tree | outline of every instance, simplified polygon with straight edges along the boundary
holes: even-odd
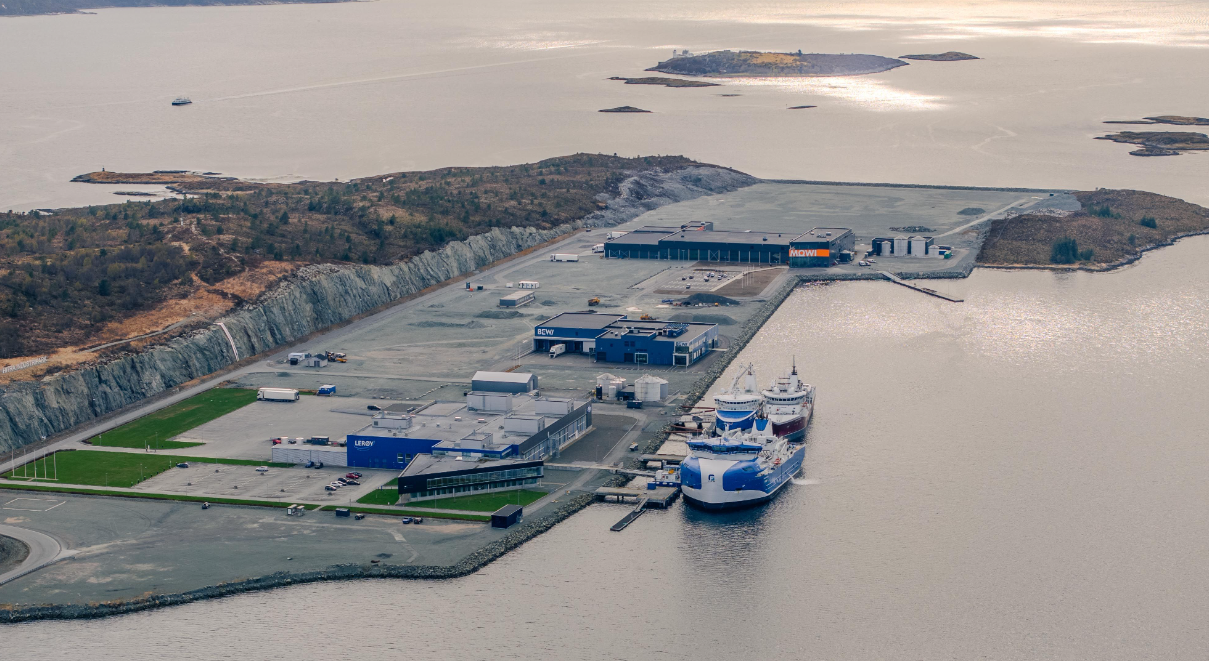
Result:
[[[108,279],[101,279],[98,284],[98,294],[101,296],[109,296],[111,292],[110,288],[110,284]]]
[[[1071,264],[1078,260],[1079,256],[1077,241],[1071,237],[1067,237],[1053,241],[1051,252],[1051,262],[1057,264]]]

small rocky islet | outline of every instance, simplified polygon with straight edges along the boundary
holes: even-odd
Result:
[[[651,111],[627,105],[613,108],[602,109],[597,112],[608,113],[651,113]]]
[[[955,51],[948,51],[948,52],[936,54],[915,54],[899,56],[899,59],[904,59],[922,61],[930,61],[949,62],[956,61],[977,60],[982,58],[966,53]]]

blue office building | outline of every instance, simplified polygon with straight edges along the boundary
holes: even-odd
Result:
[[[545,351],[555,344],[564,343],[568,352],[588,354],[601,362],[686,366],[693,364],[718,344],[718,328],[716,324],[671,322],[654,320],[630,320],[623,316],[581,312],[560,314],[538,325],[534,333],[534,351]]]
[[[347,466],[374,469],[403,469],[418,455],[431,453],[433,446],[440,442],[440,439],[433,439],[398,437],[382,433],[372,427],[359,433],[347,435],[346,444]]]

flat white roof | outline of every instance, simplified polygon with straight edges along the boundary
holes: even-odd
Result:
[[[527,383],[532,377],[532,373],[500,372],[478,371],[472,376],[472,381],[491,381],[513,383]]]

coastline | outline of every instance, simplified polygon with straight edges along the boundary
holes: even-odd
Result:
[[[83,619],[98,618],[298,584],[327,581],[375,578],[428,579],[456,578],[473,573],[582,510],[595,501],[591,493],[574,494],[548,511],[542,512],[501,538],[486,543],[451,565],[404,565],[353,563],[332,565],[324,569],[293,572],[281,571],[185,591],[104,602],[30,606],[0,607],[0,624],[52,619]],[[690,406],[699,402],[796,288],[808,283],[884,279],[879,271],[843,273],[815,273],[792,270],[767,287],[768,296],[756,299],[760,307],[743,324],[727,349],[684,393],[683,405]],[[1140,249],[1138,254],[1104,266],[992,265],[964,260],[958,269],[919,272],[888,270],[905,279],[958,279],[968,277],[976,267],[1012,270],[1048,270],[1106,272],[1138,261],[1146,252],[1171,245],[1183,237],[1209,234],[1208,230],[1179,235],[1166,242]],[[830,185],[1016,192],[1035,192],[1040,189],[992,188],[912,184],[877,184],[850,182],[763,181],[767,183],[805,183]],[[664,443],[670,430],[670,422],[641,444],[642,452],[651,453]],[[615,474],[607,479],[610,486],[624,484],[629,478]],[[639,462],[634,456],[626,459],[626,467],[633,469]],[[559,235],[542,245],[565,239],[567,235]],[[980,241],[989,229],[988,223],[980,231]],[[401,299],[382,307],[397,306]],[[371,310],[357,317],[369,316]]]

